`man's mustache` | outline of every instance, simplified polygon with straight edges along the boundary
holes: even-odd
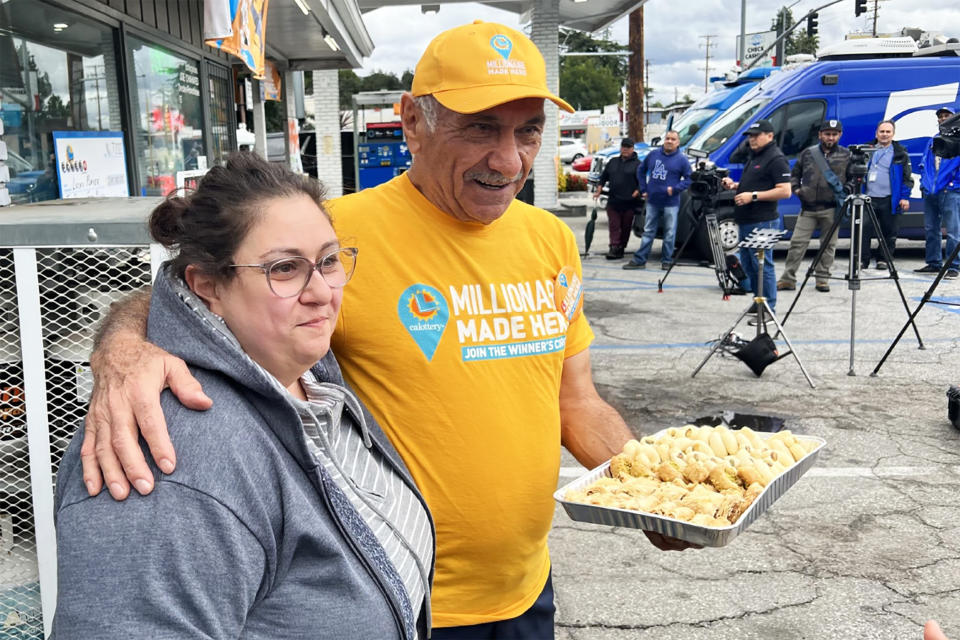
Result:
[[[520,182],[523,178],[523,172],[521,171],[511,178],[505,176],[497,172],[472,171],[465,174],[465,179],[470,180],[475,180],[487,184],[497,186],[504,186],[511,183]]]

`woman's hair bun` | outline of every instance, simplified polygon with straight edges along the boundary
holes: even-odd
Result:
[[[168,248],[180,244],[185,228],[183,218],[189,212],[191,204],[188,196],[172,196],[167,198],[154,209],[149,220],[149,230],[152,237],[158,242]]]

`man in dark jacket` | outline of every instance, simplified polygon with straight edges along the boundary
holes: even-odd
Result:
[[[942,269],[943,253],[941,228],[945,228],[947,237],[946,252],[948,256],[952,254],[960,239],[960,157],[944,158],[935,155],[933,151],[933,138],[927,144],[920,166],[921,182],[921,191],[924,201],[924,218],[926,247],[925,256],[926,265],[913,271],[921,273],[937,273]],[[945,278],[955,278],[960,276],[960,258],[955,258],[948,266]],[[954,114],[950,109],[943,107],[936,111],[937,123],[942,124]]]
[[[622,258],[630,236],[637,199],[639,194],[636,174],[639,163],[638,157],[634,149],[634,141],[627,136],[621,140],[620,155],[609,160],[604,168],[593,196],[594,200],[598,199],[605,184],[610,183],[606,209],[609,222],[609,250],[605,257],[610,260]]]
[[[661,268],[668,269],[672,263],[680,200],[680,193],[688,187],[690,182],[691,168],[689,160],[679,150],[679,137],[676,131],[669,131],[665,134],[662,147],[651,151],[644,159],[637,172],[637,179],[640,193],[646,198],[646,213],[641,246],[630,261],[622,267],[626,269],[640,269],[644,268],[655,238],[659,222],[663,219],[663,242],[661,256]]]
[[[803,150],[800,154],[791,174],[791,188],[801,202],[802,209],[795,223],[784,271],[777,284],[777,290],[794,290],[796,286],[796,272],[808,247],[814,230],[820,229],[820,243],[826,247],[816,268],[816,291],[826,292],[830,290],[828,280],[834,259],[838,235],[836,230],[830,238],[826,237],[834,223],[835,217],[842,202],[843,193],[836,190],[820,168],[824,161],[832,173],[834,184],[841,189],[847,180],[846,174],[851,152],[838,144],[843,128],[839,120],[831,119],[820,124],[819,144]],[[818,154],[822,161],[818,161]]]
[[[866,183],[866,195],[871,196],[871,202],[879,223],[879,229],[892,257],[894,250],[899,227],[898,213],[909,210],[909,198],[913,183],[910,160],[906,148],[893,140],[896,125],[891,121],[883,121],[878,124],[875,138],[870,144],[878,147],[870,159]],[[873,225],[868,223],[863,226],[861,263],[863,268],[868,268],[871,260],[870,247],[870,240],[877,232],[873,229]],[[878,269],[887,269],[888,265],[880,247],[880,241],[878,236],[877,248],[872,251]]]
[[[744,132],[748,139],[750,154],[738,183],[728,177],[723,179],[723,188],[736,190],[734,216],[739,226],[741,238],[745,238],[755,229],[771,228],[780,230],[781,226],[776,202],[791,196],[790,178],[791,172],[788,161],[774,141],[774,129],[769,120],[761,119],[750,125]],[[759,263],[752,249],[740,248],[740,259],[750,282],[743,285],[756,295],[759,291],[759,278],[763,277],[763,293],[771,310],[775,310],[777,293],[772,249],[765,250],[763,273],[759,274]]]

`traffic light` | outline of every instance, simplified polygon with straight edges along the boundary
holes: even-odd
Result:
[[[807,18],[807,25],[806,30],[809,37],[817,36],[818,26],[818,13],[815,12],[810,14]]]
[[[858,17],[862,14],[867,12],[867,0],[855,0],[855,16]]]

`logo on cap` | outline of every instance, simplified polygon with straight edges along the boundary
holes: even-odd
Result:
[[[836,128],[838,125],[838,121],[836,120],[829,120],[828,123],[830,127],[832,127]]]
[[[512,49],[512,43],[508,37],[501,34],[499,34],[492,37],[490,41],[492,48],[500,54],[504,60],[508,60]]]

